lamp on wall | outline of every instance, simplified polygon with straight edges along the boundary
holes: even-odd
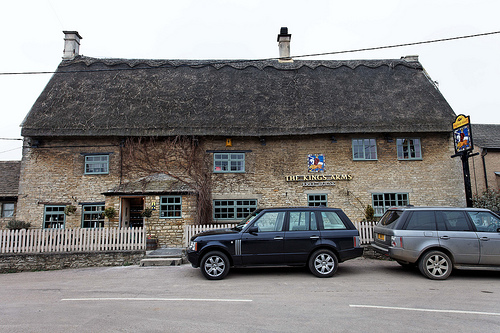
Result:
[[[384,140],[385,138],[386,142],[391,143],[394,141],[393,139],[389,134],[385,133],[384,136]]]
[[[266,144],[266,139],[264,137],[260,137],[259,140],[262,146],[265,146]]]
[[[333,134],[331,137],[331,142],[333,143],[337,143],[337,140]]]

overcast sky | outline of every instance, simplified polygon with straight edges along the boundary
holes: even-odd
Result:
[[[64,45],[62,30],[77,30],[82,37],[80,54],[91,57],[165,59],[262,59],[278,57],[277,35],[281,26],[287,26],[291,35],[291,54],[296,56],[416,42],[491,32],[500,31],[500,1],[496,0],[348,0],[277,1],[271,0],[163,0],[119,1],[17,0],[3,2],[0,24],[0,73],[39,71],[54,71],[60,62]],[[442,93],[457,114],[470,115],[473,123],[500,124],[500,94],[498,80],[500,76],[500,34],[438,43],[319,57],[315,59],[397,59],[406,55],[416,55],[432,79],[438,82]],[[6,138],[20,138],[20,124],[51,77],[50,73],[35,75],[0,75],[0,160],[21,160],[21,141],[2,140]]]

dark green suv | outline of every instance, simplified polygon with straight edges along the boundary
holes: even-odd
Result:
[[[228,273],[230,267],[291,265],[307,265],[313,274],[319,277],[332,277],[337,270],[338,262],[361,256],[363,251],[359,244],[359,232],[341,209],[318,207],[298,207],[296,208],[274,208],[257,211],[248,218],[234,228],[213,230],[201,233],[192,237],[188,251],[188,258],[194,268],[200,267],[203,274],[206,278],[212,280],[223,279]]]

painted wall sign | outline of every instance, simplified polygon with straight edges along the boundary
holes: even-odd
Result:
[[[325,158],[323,154],[309,154],[308,157],[308,172],[324,172],[325,170]]]
[[[311,175],[300,175],[286,176],[285,178],[287,182],[309,182],[314,181],[318,182],[337,181],[349,181],[353,179],[353,176],[349,174],[345,174],[323,175],[315,175],[309,174]]]
[[[470,119],[468,116],[458,115],[453,125],[453,131],[455,151],[457,153],[473,150],[473,146],[471,129],[470,124]]]

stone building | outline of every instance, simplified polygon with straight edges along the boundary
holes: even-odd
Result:
[[[460,164],[450,157],[454,151],[450,128],[456,115],[415,56],[386,60],[294,60],[289,57],[290,36],[285,28],[277,38],[281,51],[279,60],[171,60],[99,59],[79,55],[80,35],[76,32],[65,32],[65,52],[61,63],[22,124],[22,134],[25,139],[19,191],[18,217],[40,227],[147,226],[159,239],[161,245],[176,246],[183,245],[183,225],[195,223],[200,195],[199,181],[185,176],[191,155],[163,157],[157,154],[166,142],[184,138],[208,165],[208,181],[212,211],[208,213],[215,222],[235,222],[257,207],[320,205],[342,208],[352,220],[362,220],[367,205],[372,205],[379,216],[387,207],[398,205],[432,205],[463,206],[465,202]],[[130,142],[152,144],[149,150],[140,151],[142,159],[130,153]],[[118,214],[110,219],[102,217],[102,211],[112,206]],[[152,209],[152,217],[145,218],[140,214],[146,208]],[[145,160],[157,167],[144,168]],[[76,207],[73,213],[66,207]]]
[[[481,153],[473,157],[469,163],[471,172],[472,194],[480,194],[488,189],[500,190],[500,125],[494,124],[472,124],[472,134],[474,147],[474,151]]]
[[[0,161],[0,228],[3,228],[11,220],[15,219],[18,196],[19,177],[21,161]]]

